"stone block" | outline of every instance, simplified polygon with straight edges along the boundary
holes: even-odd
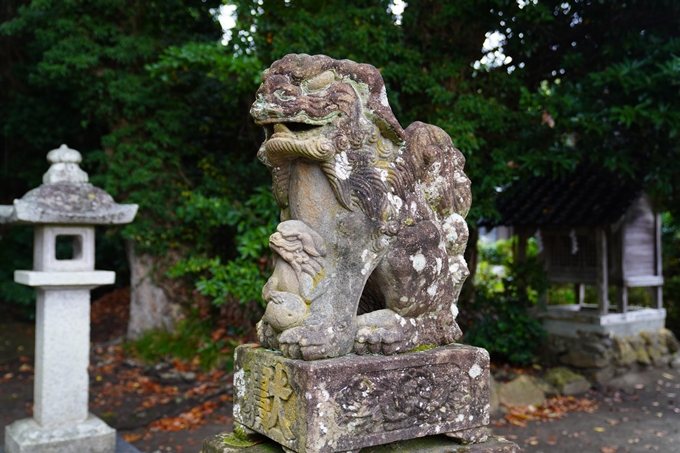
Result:
[[[34,271],[94,271],[95,259],[95,235],[93,226],[37,225],[34,229]],[[64,236],[72,238],[72,248],[73,256],[69,259],[57,259],[56,250],[57,236]]]
[[[645,366],[649,366],[653,363],[647,351],[643,346],[642,348],[635,350],[637,363],[638,363]]]
[[[668,329],[664,328],[659,331],[659,335],[661,339],[661,341],[665,342],[666,346],[671,354],[677,353],[680,349],[680,343],[673,333],[673,332]]]
[[[521,375],[513,380],[501,386],[498,392],[499,403],[508,406],[527,406],[532,405],[537,406],[543,404],[546,399],[544,393],[531,376]]]
[[[531,377],[536,386],[542,390],[546,398],[552,398],[560,395],[560,391],[551,384],[543,379],[536,377]]]
[[[670,367],[674,369],[680,369],[680,356],[675,356],[670,360],[669,365]]]
[[[485,427],[489,421],[489,355],[484,349],[461,345],[452,345],[393,356],[346,356],[328,360],[306,361],[286,358],[279,352],[244,344],[235,351],[234,402],[234,417],[236,423],[270,438],[290,450],[302,453],[320,453],[358,450],[367,447],[436,434],[454,433]]]
[[[33,419],[18,420],[5,428],[5,453],[114,453],[116,446],[116,437],[115,430],[90,413],[85,421],[76,424],[54,428],[46,428],[40,425]]]
[[[600,385],[604,386],[608,384],[615,377],[616,373],[616,368],[612,366],[600,369],[598,369],[592,373],[589,377],[595,382]],[[587,391],[587,389],[580,392],[581,393]],[[576,392],[571,394],[577,394]],[[590,386],[590,384],[587,385]]]
[[[90,271],[68,272],[49,272],[18,270],[14,274],[14,278],[15,282],[28,286],[35,287],[53,287],[57,288],[72,287],[84,288],[89,290],[99,286],[113,284],[115,281],[115,272],[111,271]]]
[[[34,417],[41,426],[47,427],[70,426],[84,421],[88,416],[88,379],[90,324],[90,291],[85,289],[51,290],[37,289],[36,324],[35,378],[34,387]]]
[[[576,368],[603,368],[609,365],[607,358],[595,353],[591,353],[581,350],[573,350],[560,358],[561,364],[572,366]]]
[[[629,366],[635,362],[637,358],[635,352],[628,341],[626,339],[616,336],[614,338],[614,359],[617,366],[622,366],[624,367]]]
[[[494,437],[480,443],[471,445],[462,445],[458,444],[442,435],[395,442],[385,445],[363,448],[360,453],[392,453],[397,452],[420,453],[520,453],[521,449],[515,444],[501,437]],[[279,445],[271,441],[267,441],[255,444],[236,440],[233,434],[221,434],[204,439],[201,453],[284,453],[284,449]]]
[[[548,370],[543,377],[543,379],[551,384],[563,395],[575,395],[583,393],[590,389],[591,385],[584,377],[566,368],[559,367]]]

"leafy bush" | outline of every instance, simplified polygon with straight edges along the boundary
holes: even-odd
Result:
[[[471,324],[465,336],[466,343],[486,348],[493,358],[523,364],[529,364],[541,339],[547,335],[541,327],[541,323],[530,315],[529,309],[536,304],[547,288],[547,280],[541,264],[538,260],[535,242],[531,240],[527,251],[527,260],[523,263],[515,263],[511,252],[514,241],[510,240],[487,244],[480,243],[480,260],[475,281],[476,291]]]
[[[35,315],[35,304],[36,292],[34,288],[14,283],[13,272],[18,269],[32,269],[33,265],[32,247],[33,243],[33,228],[23,226],[10,229],[5,227],[6,233],[0,230],[0,301],[9,303],[18,314],[26,318],[33,319]]]
[[[663,293],[663,302],[667,312],[667,317],[666,324],[668,328],[674,331],[676,335],[680,335],[680,227],[676,219],[669,212],[662,214],[662,248],[664,284]]]
[[[198,255],[192,255],[188,260],[177,263],[169,272],[170,277],[189,277],[196,280],[196,287],[200,293],[211,298],[214,304],[221,305],[231,301],[247,302],[258,301],[262,304],[261,291],[271,270],[271,253],[268,247],[269,236],[275,231],[278,223],[278,211],[270,187],[258,187],[245,203],[231,202],[223,198],[209,198],[199,195],[190,195],[188,201],[178,212],[178,217],[189,224],[199,219],[204,230],[213,231],[218,228],[226,235],[223,227],[228,227],[233,233],[233,238],[228,238],[235,244],[236,252],[235,256],[224,260],[219,256],[210,257],[205,253]]]

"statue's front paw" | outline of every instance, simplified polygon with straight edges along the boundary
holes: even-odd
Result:
[[[389,355],[405,352],[413,348],[418,335],[413,320],[404,318],[388,309],[368,313],[358,317],[358,329],[355,337],[354,348],[355,353],[362,355],[368,353]]]
[[[287,330],[281,334],[278,340],[280,348],[284,356],[296,359],[313,360],[340,356],[346,354],[351,351],[354,334],[353,332],[347,332],[347,328],[341,324],[340,326],[329,326],[318,330],[305,327],[297,327]]]
[[[269,324],[262,320],[257,323],[256,327],[257,331],[257,336],[260,343],[263,347],[271,349],[278,349],[279,347],[277,337],[277,333]]]

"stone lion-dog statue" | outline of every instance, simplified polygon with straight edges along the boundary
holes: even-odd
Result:
[[[265,71],[250,114],[265,129],[265,139],[257,155],[272,173],[274,195],[281,212],[281,222],[269,242],[275,256],[275,267],[261,294],[268,305],[257,330],[261,346],[280,350],[286,357],[313,360],[354,353],[392,354],[452,343],[462,335],[456,322],[458,294],[469,272],[463,256],[469,235],[465,219],[471,203],[470,181],[463,171],[465,158],[442,129],[419,121],[402,130],[389,105],[381,73],[373,66],[317,55],[291,54],[277,61]]]

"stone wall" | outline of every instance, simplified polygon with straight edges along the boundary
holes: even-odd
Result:
[[[677,353],[680,348],[680,344],[672,332],[667,329],[661,329],[657,331],[643,331],[638,334],[625,337],[589,332],[578,332],[578,338],[569,338],[550,334],[539,357],[541,363],[547,366],[565,365],[576,370],[598,384],[604,384],[614,377],[633,371],[640,371],[650,367],[669,367],[680,368],[680,357]]]

